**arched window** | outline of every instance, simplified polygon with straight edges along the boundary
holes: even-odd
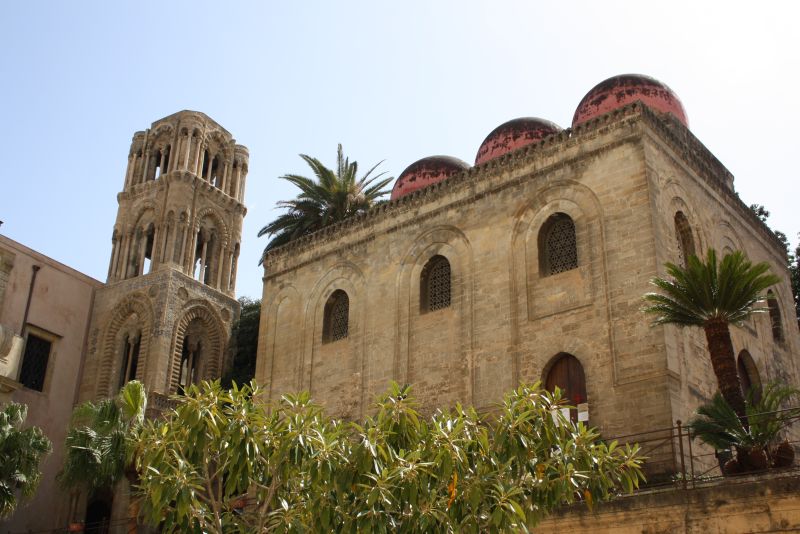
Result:
[[[557,386],[562,392],[562,396],[570,404],[576,407],[579,405],[587,402],[586,384],[584,372],[582,366],[576,357],[567,353],[562,353],[556,356],[547,374],[545,381],[545,388],[549,391],[554,391]],[[570,411],[570,417],[574,420],[583,420],[584,418],[579,418],[577,408]]]
[[[154,225],[151,223],[144,232],[143,241],[142,243],[144,248],[143,252],[142,261],[141,274],[147,274],[151,271],[153,258],[155,229]]]
[[[333,342],[348,337],[349,327],[349,298],[346,292],[342,290],[336,290],[331,295],[325,304],[323,321],[323,343]]]
[[[773,339],[777,342],[782,342],[784,338],[783,334],[781,313],[779,304],[772,290],[769,290],[767,294],[767,301],[772,332]]]
[[[209,180],[212,185],[220,189],[221,181],[221,174],[219,174],[220,164],[220,159],[218,156],[214,156],[211,164],[211,168],[209,172]]]
[[[679,265],[687,266],[689,256],[696,255],[696,251],[692,232],[688,220],[681,210],[675,213],[674,222],[676,237],[678,245],[679,257]]]
[[[178,392],[183,394],[187,387],[197,382],[199,375],[198,371],[202,350],[202,342],[191,335],[187,335],[184,339],[181,357],[180,373],[178,384]]]
[[[140,348],[140,335],[137,333],[132,333],[125,336],[123,347],[122,362],[118,387],[120,388],[130,381],[136,378]]]
[[[754,387],[759,389],[755,392],[756,397],[760,396],[761,381],[755,364],[751,356],[747,350],[742,350],[737,359],[737,372],[742,390],[745,395]]]
[[[555,213],[549,217],[542,227],[539,234],[540,270],[544,276],[557,274],[577,268],[578,262],[576,234],[574,222],[569,216],[563,213]]]
[[[218,262],[217,259],[218,252],[217,248],[216,230],[212,227],[207,227],[203,226],[198,230],[194,255],[194,260],[192,268],[192,277],[196,280],[208,285],[212,285],[211,283],[214,279]]]
[[[420,298],[421,310],[423,313],[450,307],[451,301],[451,269],[449,261],[443,256],[437,255],[429,260],[422,271],[420,279]]]
[[[210,169],[211,162],[211,158],[210,154],[208,150],[203,150],[203,154],[200,177],[201,179],[206,180]]]

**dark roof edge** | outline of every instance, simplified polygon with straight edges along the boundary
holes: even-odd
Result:
[[[670,145],[708,183],[731,200],[733,205],[785,254],[785,249],[774,233],[739,197],[728,184],[733,182],[733,175],[688,129],[675,118],[665,116],[651,109],[639,100],[571,128],[567,128],[551,135],[542,140],[456,174],[446,179],[393,200],[376,206],[364,213],[339,222],[268,251],[262,258],[266,269],[270,260],[298,250],[303,250],[322,238],[355,226],[363,226],[368,222],[400,210],[404,206],[425,197],[437,198],[444,193],[444,187],[476,179],[498,166],[514,167],[523,164],[540,151],[593,132],[612,123],[628,117],[640,117]]]

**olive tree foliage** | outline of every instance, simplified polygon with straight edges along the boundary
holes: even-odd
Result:
[[[562,416],[560,392],[550,393],[535,385],[524,385],[507,395],[496,413],[482,420],[474,410],[460,407],[423,418],[407,388],[394,384],[377,402],[373,415],[359,424],[330,418],[304,393],[286,396],[274,407],[260,403],[261,392],[255,384],[225,391],[218,383],[205,383],[188,391],[185,399],[166,420],[148,424],[141,437],[139,463],[142,510],[149,522],[160,525],[163,532],[426,532],[526,531],[556,507],[581,500],[590,506],[624,491],[632,492],[643,478],[638,446],[601,442],[596,431]]]
[[[27,405],[10,402],[0,407],[0,518],[8,517],[13,513],[22,498],[27,498],[33,495],[41,478],[40,465],[45,456],[51,452],[51,442],[38,427],[23,428],[27,413]]]

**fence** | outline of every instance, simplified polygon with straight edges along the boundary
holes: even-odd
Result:
[[[723,474],[722,469],[726,461],[736,457],[736,452],[732,450],[715,450],[692,437],[687,426],[678,419],[675,426],[633,434],[604,439],[608,441],[615,440],[621,443],[637,443],[641,449],[641,455],[647,459],[644,466],[648,481],[642,485],[642,489],[649,489],[671,486],[687,489],[696,487],[698,483],[703,483],[727,476],[754,475],[754,471]],[[751,419],[761,418],[762,421],[770,417],[783,416],[787,425],[780,431],[780,440],[786,439],[796,453],[800,441],[800,427],[797,423],[800,418],[800,406],[771,412],[751,414]],[[771,466],[773,458],[768,456],[768,460]],[[796,467],[787,469],[800,469]]]

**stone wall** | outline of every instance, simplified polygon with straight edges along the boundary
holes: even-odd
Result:
[[[77,392],[95,292],[103,283],[0,235],[0,258],[14,257],[13,267],[7,271],[7,285],[4,299],[0,299],[0,323],[16,334],[25,337],[29,332],[52,342],[41,391],[24,387],[19,384],[11,396],[12,401],[28,405],[26,425],[39,426],[53,443],[53,452],[46,457],[41,467],[42,477],[37,493],[31,500],[19,507],[15,515],[3,523],[0,530],[18,532],[30,530],[35,531],[65,524],[67,520],[67,494],[56,485],[55,477],[63,462],[63,445]],[[34,265],[38,268],[32,294],[30,291]],[[26,320],[25,315],[30,293],[31,297]]]
[[[586,376],[590,420],[606,437],[670,427],[711,394],[714,384],[702,333],[652,326],[640,310],[652,276],[664,273],[663,262],[681,260],[675,230],[676,209],[685,212],[698,253],[709,246],[744,249],[753,259],[769,261],[783,280],[778,289],[786,335],[784,343],[774,342],[763,316],[733,336],[737,350],[750,349],[762,381],[780,376],[797,385],[797,336],[785,262],[774,235],[734,196],[731,175],[681,124],[662,119],[638,103],[469,170],[345,222],[272,251],[266,258],[257,375],[274,401],[285,391],[308,389],[335,414],[356,418],[367,412],[374,396],[386,389],[390,380],[412,383],[426,410],[461,401],[487,411],[516,383],[543,380],[556,354],[571,353],[582,363]],[[569,214],[576,227],[578,268],[554,275],[541,274],[538,236],[549,215]],[[426,263],[435,255],[445,256],[451,265],[452,301],[450,308],[424,314],[420,306],[420,275]],[[334,290],[346,290],[350,300],[350,332],[346,339],[326,344],[321,337],[325,303]]]
[[[584,504],[566,507],[542,522],[534,530],[538,533],[587,532],[602,534],[668,534],[680,533],[693,534],[725,534],[793,532],[800,530],[800,475],[795,472],[726,479],[685,490],[676,489],[648,492],[622,497],[614,501],[596,505],[594,511],[589,511]]]

